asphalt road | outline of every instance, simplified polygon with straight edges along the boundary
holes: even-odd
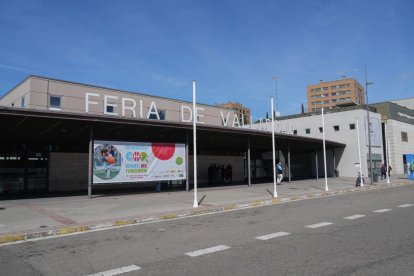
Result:
[[[97,275],[414,275],[414,186],[403,186],[369,191],[241,210],[127,227],[56,238],[33,241],[4,246],[0,246],[0,275],[88,275],[103,272]]]

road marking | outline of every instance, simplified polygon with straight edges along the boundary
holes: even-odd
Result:
[[[306,226],[306,227],[310,228],[314,228],[312,229],[326,226],[333,224],[334,223],[326,222],[322,222],[320,223],[319,223],[311,225]]]
[[[133,265],[129,265],[131,266],[123,266],[125,267],[118,268],[111,270],[101,272],[94,274],[86,275],[89,276],[110,276],[117,275],[129,272],[134,271],[141,269],[139,266]]]
[[[216,252],[228,249],[231,247],[224,245],[220,245],[218,246],[212,247],[204,249],[191,252],[185,253],[185,255],[187,255],[191,257],[194,257],[202,255]]]
[[[291,233],[283,232],[276,232],[278,233],[274,233],[262,236],[256,237],[256,239],[263,240],[268,240],[274,238],[283,236],[288,235]]]
[[[358,215],[347,216],[349,217],[344,217],[344,219],[351,219],[351,220],[360,218],[365,217],[365,215],[361,215],[357,214]]]
[[[413,206],[413,204],[405,204],[403,205],[397,206],[401,208],[409,207]]]
[[[380,213],[391,211],[393,209],[381,209],[377,210],[373,211],[373,212]]]

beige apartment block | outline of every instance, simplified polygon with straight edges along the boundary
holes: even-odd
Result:
[[[218,105],[218,106],[227,108],[234,111],[235,115],[236,114],[240,124],[250,124],[250,116],[251,112],[249,108],[245,107],[240,103],[234,102],[230,102],[226,103]]]
[[[325,82],[321,79],[320,83],[307,86],[308,112],[312,112],[319,111],[323,108],[328,109],[333,109],[339,106],[350,105],[361,105],[365,104],[364,89],[359,82],[352,78],[344,78],[342,79],[333,81]]]

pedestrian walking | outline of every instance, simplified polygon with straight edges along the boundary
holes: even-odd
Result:
[[[281,185],[281,182],[283,178],[283,170],[282,163],[280,162],[278,162],[277,166],[276,164],[277,179],[276,183],[277,185]]]

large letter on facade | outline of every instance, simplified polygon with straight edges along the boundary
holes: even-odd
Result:
[[[149,119],[151,114],[157,115],[156,116],[159,121],[160,119],[157,108],[155,102],[151,102],[150,108],[149,108],[147,116],[147,119]]]
[[[184,122],[191,122],[192,120],[192,109],[190,107],[183,105],[181,107],[181,121]],[[186,112],[184,111],[187,111],[188,112],[190,117],[187,119],[185,119],[185,116],[184,116]]]
[[[203,111],[204,109],[205,108],[201,108],[197,107],[196,110],[196,114],[197,112],[196,117],[196,122],[199,123],[203,124],[205,123],[199,120],[200,119],[205,116],[200,113],[199,112],[199,111]]]
[[[224,118],[223,113],[221,110],[220,112],[222,120],[222,122],[223,126],[227,126],[228,121],[229,117],[229,115],[230,115],[228,111],[227,110],[227,114],[226,118]]]
[[[85,96],[85,112],[88,113],[89,113],[89,104],[99,105],[98,104],[98,102],[94,101],[90,101],[89,98],[89,96],[93,96],[98,97],[101,95],[94,93],[86,93]]]
[[[122,115],[124,118],[125,114],[125,110],[127,110],[127,109],[132,111],[132,116],[135,117],[136,117],[135,109],[136,105],[136,101],[134,99],[128,98],[122,98]],[[130,106],[126,106],[126,102],[132,102],[132,105]]]

